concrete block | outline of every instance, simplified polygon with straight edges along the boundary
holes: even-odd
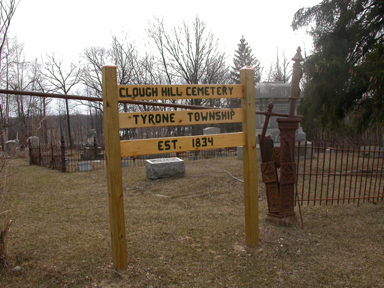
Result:
[[[145,165],[146,173],[147,178],[152,180],[169,177],[181,177],[185,175],[185,164],[182,159],[175,157],[168,158],[150,159],[145,161]]]

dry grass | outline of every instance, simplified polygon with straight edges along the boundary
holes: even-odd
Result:
[[[384,204],[363,204],[358,208],[352,205],[303,207],[304,230],[298,225],[291,227],[280,227],[265,221],[266,211],[266,202],[263,186],[260,180],[260,245],[252,249],[244,245],[244,231],[243,184],[230,176],[223,170],[227,170],[236,177],[242,178],[242,163],[234,158],[223,158],[187,162],[187,177],[152,181],[146,179],[144,167],[124,168],[123,172],[129,267],[127,271],[118,272],[113,269],[110,244],[108,206],[105,171],[65,174],[39,167],[28,165],[27,159],[18,159],[11,161],[9,169],[18,173],[7,180],[6,200],[14,221],[9,238],[9,269],[0,273],[0,287],[383,287],[384,280]],[[20,272],[11,271],[17,264],[22,268]]]

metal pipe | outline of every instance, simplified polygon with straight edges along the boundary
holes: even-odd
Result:
[[[47,93],[27,91],[10,90],[0,89],[0,94],[9,94],[27,96],[31,96],[51,98],[55,98],[73,100],[81,100],[95,102],[100,102],[104,100],[99,97],[94,97],[75,95],[56,94],[52,93]],[[167,103],[151,102],[135,100],[133,101],[125,101],[124,103],[132,104],[137,105],[143,105],[154,106],[167,107],[187,109],[221,109],[223,108],[211,107],[207,106],[189,105],[175,104]]]

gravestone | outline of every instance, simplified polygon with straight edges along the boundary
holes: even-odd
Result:
[[[16,141],[17,140],[10,140],[6,142],[5,143],[5,151],[7,154],[12,156],[15,155],[16,151],[16,150],[18,147]]]
[[[185,175],[185,164],[182,159],[175,157],[170,158],[166,158],[150,159],[145,161],[145,165],[146,173],[147,178],[153,180],[162,178],[173,177],[181,177]]]
[[[383,158],[384,152],[384,148],[379,146],[361,146],[360,149],[360,155],[361,157],[378,158]]]
[[[27,141],[28,145],[30,141],[31,144],[32,149],[38,149],[39,147],[39,137],[37,136],[29,136],[31,137],[27,138]]]
[[[92,167],[91,161],[82,161],[77,163],[79,173],[80,172],[92,171],[93,170]]]
[[[255,99],[256,111],[266,112],[268,105],[271,101],[274,105],[273,112],[281,114],[289,114],[290,104],[289,98],[291,85],[280,82],[264,82],[256,84],[255,89]],[[280,147],[280,131],[276,119],[282,117],[270,117],[265,136],[269,136],[273,141],[275,147]],[[266,116],[257,114],[256,117],[256,134],[261,136]],[[299,124],[299,127],[295,134],[295,140],[297,141],[306,142],[306,135]],[[297,115],[297,108],[299,105],[301,100],[304,96],[301,91],[299,97],[296,101],[296,106],[295,115]],[[238,159],[242,161],[242,147],[238,147],[237,151]],[[259,162],[261,160],[259,145],[257,136],[257,158]],[[311,158],[307,154],[305,158]]]
[[[96,138],[97,134],[95,129],[90,129],[87,134],[87,143],[86,145],[91,147],[92,146],[94,145],[94,139]]]
[[[267,107],[270,102],[274,103],[273,113],[288,114],[290,107],[290,101],[289,101],[291,85],[279,82],[263,82],[265,83],[260,83],[255,86],[255,97],[256,111],[260,111],[264,112],[267,111]],[[274,142],[275,146],[280,146],[280,133],[276,119],[282,117],[270,117],[265,136],[270,136]],[[256,135],[261,135],[265,120],[265,115],[256,115]],[[295,135],[296,141],[306,141],[306,135],[300,125],[298,130],[297,130]],[[296,101],[296,106],[295,115],[297,115],[297,107],[299,106],[300,102],[304,95],[301,91],[299,97]]]
[[[211,135],[220,134],[220,128],[216,127],[208,127],[203,129],[203,135]],[[208,149],[210,150],[205,150],[203,153],[208,157],[215,157],[217,152],[215,149]],[[199,160],[197,159],[191,159],[194,160]]]
[[[95,140],[97,135],[95,129],[90,129],[87,135],[87,142],[86,144],[80,151],[81,160],[103,160],[104,158],[101,147],[95,147]]]
[[[220,128],[214,127],[208,127],[204,129],[203,130],[203,135],[209,135],[220,134]]]

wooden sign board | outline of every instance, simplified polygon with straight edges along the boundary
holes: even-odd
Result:
[[[245,227],[246,243],[251,247],[258,245],[258,187],[256,155],[256,129],[254,87],[254,69],[247,67],[240,70],[240,76],[241,84],[235,85],[117,85],[117,79],[116,66],[104,66],[103,71],[103,92],[105,148],[107,175],[107,180],[113,261],[115,268],[119,270],[127,269],[127,258],[124,213],[124,202],[121,169],[121,158],[125,157],[155,154],[180,152],[243,146],[244,193],[245,215]],[[235,109],[216,109],[154,112],[118,113],[118,102],[123,102],[135,100],[153,100],[204,99],[212,99],[215,98],[242,98],[242,107]],[[176,137],[120,141],[120,129],[133,128],[228,123],[237,123],[242,122],[242,132],[237,133]]]
[[[221,134],[209,135],[195,136],[175,137],[159,138],[139,140],[128,140],[120,142],[121,152],[121,157],[127,157],[145,155],[168,153],[203,150],[208,149],[214,149],[230,147],[245,146],[245,137],[244,133],[231,133],[229,134]]]
[[[244,94],[242,85],[119,85],[117,88],[118,101],[120,102],[136,100],[164,100],[169,99],[173,100],[184,99],[201,99],[224,98],[242,98]]]
[[[126,128],[136,128],[149,127],[170,126],[191,125],[206,124],[233,123],[244,122],[244,111],[240,107],[235,109],[214,109],[198,110],[176,111],[166,111],[127,113],[119,113],[119,124],[121,129]]]

